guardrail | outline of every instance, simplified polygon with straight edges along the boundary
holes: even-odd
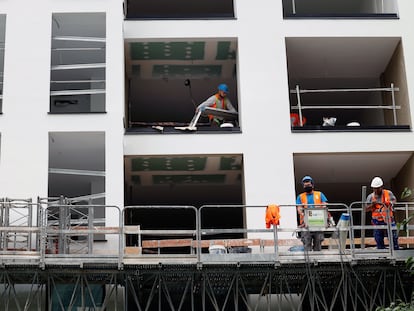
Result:
[[[265,214],[266,206],[226,205],[205,205],[198,208],[191,206],[128,206],[121,210],[118,206],[100,205],[71,205],[59,200],[40,200],[36,203],[16,200],[1,200],[0,253],[0,262],[4,264],[11,263],[35,263],[43,267],[49,264],[74,265],[115,263],[120,269],[128,259],[135,263],[155,257],[158,262],[172,258],[176,261],[184,260],[198,263],[232,261],[276,262],[309,259],[309,256],[315,256],[321,260],[350,260],[379,257],[393,259],[401,257],[401,253],[394,249],[392,239],[388,243],[389,247],[385,249],[376,249],[375,241],[371,234],[374,229],[386,230],[387,236],[392,236],[393,229],[398,231],[401,247],[414,250],[414,226],[412,221],[403,228],[389,225],[375,226],[369,223],[364,202],[354,202],[350,205],[329,203],[326,207],[338,225],[332,226],[299,228],[283,225],[283,215],[287,209],[293,209],[296,216],[297,205],[279,205],[282,216],[282,225],[265,228]],[[303,250],[303,245],[298,236],[304,231],[322,231],[325,236],[322,252],[308,252]],[[209,221],[213,210],[215,217],[225,214],[229,215],[229,209],[237,213],[242,212],[244,221],[239,227],[218,226]],[[398,224],[414,214],[414,202],[402,202],[394,205],[395,217]],[[106,213],[116,218],[115,225],[110,227],[106,225],[105,217],[94,217]],[[349,223],[344,224],[339,221],[343,214],[349,215]],[[12,208],[19,212],[13,217],[5,220],[5,215],[12,216]],[[252,219],[257,222],[259,214],[263,216],[263,221],[252,223]],[[17,247],[17,242],[22,242],[23,247]],[[29,215],[35,221],[27,221]],[[316,211],[322,207],[313,206]]]

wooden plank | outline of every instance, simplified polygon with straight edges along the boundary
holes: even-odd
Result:
[[[145,248],[154,248],[173,247],[188,247],[192,246],[194,240],[190,239],[169,239],[167,240],[150,240],[142,241],[142,247]]]
[[[199,245],[202,248],[207,248],[212,245],[221,245],[227,247],[236,247],[259,246],[267,247],[274,246],[274,240],[266,239],[221,239],[217,240],[202,240]],[[191,247],[196,248],[198,245],[197,241],[190,239],[170,239],[168,240],[147,240],[142,242],[142,248],[147,248],[179,247]],[[293,246],[302,245],[301,239],[278,239],[278,246]],[[399,237],[399,244],[410,244],[414,245],[414,236],[412,237]],[[375,246],[376,244],[374,238],[365,238],[365,246]],[[331,244],[331,238],[325,238],[321,245],[328,246]],[[353,243],[357,246],[361,245],[361,238],[355,238]],[[346,239],[346,245],[350,245],[350,239]],[[387,243],[389,239],[385,238],[385,242]]]

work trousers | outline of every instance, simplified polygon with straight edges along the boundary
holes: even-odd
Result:
[[[321,251],[322,247],[322,242],[324,239],[324,233],[319,231],[302,231],[301,234],[301,239],[304,245],[305,252],[306,251],[311,251],[309,250],[317,251]]]
[[[374,237],[376,242],[377,248],[378,249],[385,249],[384,238],[384,237],[388,236],[388,230],[386,229],[374,229]],[[393,228],[395,228],[395,224],[394,222],[391,226],[392,228],[392,232],[393,246],[395,250],[399,250],[398,237],[397,231]],[[375,220],[373,223],[375,225],[386,225],[386,223],[382,221]]]

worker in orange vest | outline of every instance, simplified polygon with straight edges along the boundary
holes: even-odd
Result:
[[[396,198],[394,194],[389,190],[383,189],[383,180],[379,177],[374,177],[371,182],[372,193],[368,195],[366,202],[367,203],[366,210],[371,213],[371,223],[374,225],[387,225],[388,223],[393,227],[392,232],[393,248],[397,250],[399,249],[398,236],[396,229],[396,225],[393,213],[393,206],[396,202]],[[385,249],[384,238],[387,234],[387,229],[374,229],[374,236],[376,243],[378,249]]]
[[[205,110],[205,108],[209,107],[227,110],[231,112],[237,112],[233,105],[228,97],[229,89],[226,84],[219,84],[217,93],[213,95],[203,102],[197,107],[196,112]],[[219,126],[224,122],[221,118],[211,115],[209,115],[210,124],[213,126]]]
[[[302,184],[304,192],[298,195],[296,201],[297,207],[297,211],[299,215],[299,228],[307,228],[307,224],[305,222],[305,209],[314,208],[318,208],[322,207],[326,208],[327,200],[326,196],[322,192],[314,190],[314,181],[311,176],[304,176],[302,179]],[[321,244],[324,238],[324,232],[318,231],[307,231],[301,231],[300,234],[301,239],[304,245],[305,251],[320,251],[322,247]]]

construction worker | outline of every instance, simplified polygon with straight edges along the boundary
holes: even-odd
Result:
[[[231,112],[237,112],[227,96],[229,92],[229,87],[225,84],[219,84],[218,87],[218,92],[210,97],[199,105],[197,106],[196,112],[205,110],[205,108],[209,107],[227,110]],[[221,118],[211,115],[209,115],[210,124],[213,126],[219,126],[224,122]]]
[[[299,215],[299,228],[307,228],[307,224],[305,222],[305,209],[326,207],[327,201],[328,201],[326,197],[322,192],[314,190],[314,181],[311,176],[304,176],[301,181],[303,188],[304,192],[298,195],[296,201],[297,207],[297,211]],[[311,231],[307,230],[300,232],[300,236],[303,243],[305,251],[320,251],[322,247],[321,244],[324,238],[324,232],[320,231]]]
[[[392,231],[393,248],[397,250],[399,248],[397,231],[395,230],[396,224],[394,219],[393,210],[393,206],[396,202],[396,198],[394,194],[389,190],[383,189],[383,180],[379,177],[374,177],[371,182],[372,193],[368,195],[366,202],[367,203],[366,210],[371,213],[371,223],[374,225],[387,225],[388,223],[394,228]],[[387,229],[374,229],[374,236],[376,243],[378,249],[385,249],[384,241],[384,237],[387,236]]]

